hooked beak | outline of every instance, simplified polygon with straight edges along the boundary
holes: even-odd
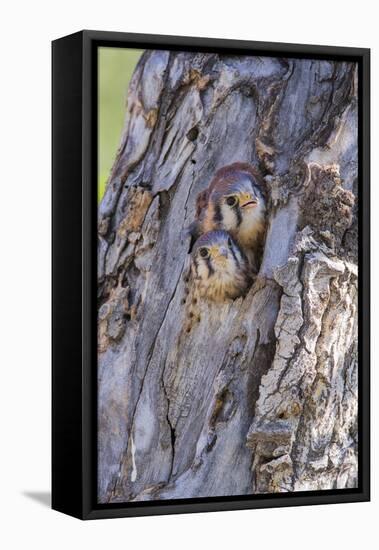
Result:
[[[257,199],[256,199],[249,194],[247,193],[243,195],[242,196],[240,202],[241,207],[244,208],[251,208],[255,207],[258,203]]]
[[[220,247],[217,252],[217,254],[215,257],[215,261],[223,265],[226,264],[228,253],[227,249],[224,247]]]

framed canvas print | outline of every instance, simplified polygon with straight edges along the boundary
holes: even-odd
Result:
[[[53,41],[53,508],[84,519],[157,514],[364,501],[369,497],[369,50],[362,49],[85,31]]]

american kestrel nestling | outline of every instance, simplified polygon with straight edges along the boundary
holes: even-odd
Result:
[[[200,193],[197,198],[196,211],[197,220],[190,226],[190,231],[195,239],[201,234],[214,230],[225,230],[231,233],[235,240],[247,257],[251,266],[256,269],[257,260],[256,256],[262,243],[265,227],[266,202],[264,195],[264,183],[258,169],[249,164],[237,162],[219,169],[206,190]]]
[[[226,231],[220,230],[216,230],[205,233],[196,240],[191,253],[191,274],[194,281],[195,287],[200,297],[206,297],[215,301],[220,301],[227,298],[234,299],[244,294],[247,290],[251,282],[247,259],[234,240]]]

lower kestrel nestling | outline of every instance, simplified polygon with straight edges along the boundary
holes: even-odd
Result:
[[[214,301],[221,301],[228,298],[233,299],[245,294],[251,283],[247,259],[234,240],[226,231],[220,230],[216,230],[205,233],[195,242],[191,254],[191,274],[197,291],[200,297],[205,297]]]

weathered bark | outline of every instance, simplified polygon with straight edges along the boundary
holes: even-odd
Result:
[[[99,212],[99,361],[98,366],[99,456],[98,500],[102,502],[248,494],[267,492],[353,487],[357,484],[357,123],[356,68],[353,63],[150,51],[142,55],[129,88],[128,115],[121,144]],[[217,168],[236,161],[257,163],[264,173],[270,196],[267,233],[259,276],[246,297],[221,304],[201,302],[190,333],[184,302],[189,249],[182,230],[194,220],[196,194],[206,187]]]

